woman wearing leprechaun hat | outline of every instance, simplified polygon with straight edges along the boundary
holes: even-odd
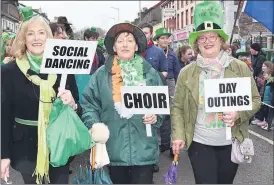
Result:
[[[224,51],[225,47],[225,43],[228,39],[228,35],[223,31],[224,19],[223,8],[219,2],[207,1],[196,5],[194,12],[194,25],[195,31],[190,34],[189,38],[190,44],[198,54],[196,62],[190,64],[181,70],[176,86],[175,96],[173,100],[173,105],[171,109],[171,115],[173,131],[172,139],[173,141],[173,152],[178,154],[181,148],[186,148],[190,159],[196,183],[209,184],[232,184],[238,168],[238,164],[233,163],[231,159],[232,139],[226,139],[226,127],[232,127],[232,136],[236,138],[239,142],[243,142],[248,136],[248,130],[249,120],[258,110],[260,106],[260,97],[254,81],[251,75],[250,70],[246,64],[230,56]],[[239,77],[250,77],[252,85],[252,110],[248,111],[215,113],[206,113],[204,101],[204,79],[234,78]]]
[[[69,179],[69,161],[66,165],[59,167],[53,167],[49,162],[49,151],[47,147],[46,136],[46,129],[49,121],[49,117],[52,107],[52,100],[59,96],[64,104],[72,107],[80,116],[81,112],[81,107],[78,101],[78,92],[75,80],[74,75],[68,75],[66,89],[58,89],[61,79],[61,75],[49,74],[40,74],[40,68],[41,64],[47,38],[48,39],[53,38],[51,29],[44,18],[34,13],[31,7],[25,7],[20,10],[23,18],[11,50],[16,59],[7,64],[1,66],[1,77],[4,79],[1,84],[1,105],[3,108],[1,111],[1,178],[7,182],[10,171],[10,166],[21,173],[23,179],[26,184],[40,184],[46,181],[55,184],[67,184]]]

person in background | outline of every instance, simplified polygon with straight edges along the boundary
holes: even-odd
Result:
[[[261,97],[262,102],[263,100],[264,88],[266,81],[264,78],[264,73],[270,71],[274,72],[274,65],[273,63],[269,61],[265,61],[262,66],[262,71],[256,79],[257,87],[259,90],[260,95]],[[251,124],[256,125],[261,122],[259,119],[256,118],[261,118],[263,113],[261,110],[263,109],[260,109],[255,115],[255,117],[251,120]]]
[[[184,45],[180,47],[177,52],[177,56],[179,60],[179,65],[180,67],[176,69],[175,74],[174,74],[176,82],[177,82],[177,79],[182,68],[183,68],[187,65],[191,63],[191,61],[194,61],[194,53],[192,48],[188,45]]]
[[[66,34],[67,34],[70,40],[74,40],[74,35],[73,31],[71,27],[72,24],[68,22],[67,18],[64,16],[59,16],[57,20],[57,23],[61,25],[62,25],[62,26],[65,30]]]
[[[142,30],[146,36],[147,40],[147,48],[142,54],[143,57],[151,64],[154,69],[162,74],[164,78],[166,78],[168,73],[168,65],[167,58],[165,55],[164,51],[154,45],[152,40],[153,36],[152,34],[153,32],[153,26],[147,23],[142,23],[144,24],[140,24],[139,26]]]
[[[162,49],[164,52],[167,58],[168,66],[168,72],[166,80],[168,86],[170,101],[171,103],[175,92],[175,74],[177,70],[178,72],[179,66],[179,62],[177,57],[175,53],[171,50],[170,49],[168,45],[169,43],[169,38],[172,34],[168,32],[166,28],[160,28],[155,31],[155,35],[152,40],[157,41],[157,43],[158,47]],[[171,129],[170,116],[166,116],[164,122],[160,128],[160,132],[161,140],[160,150],[161,152],[165,152],[166,150],[170,150],[170,155],[173,156],[170,139],[171,135]]]
[[[68,37],[64,28],[65,27],[61,27],[63,26],[56,23],[50,23],[49,25],[51,29],[53,36],[54,39],[69,39],[69,37]]]
[[[110,28],[106,35],[104,43],[107,51],[110,55],[107,60],[105,65],[98,69],[93,75],[88,85],[83,94],[83,111],[82,118],[87,127],[91,129],[94,123],[103,123],[107,125],[110,132],[110,136],[106,145],[110,160],[109,169],[110,178],[114,184],[151,184],[153,179],[153,164],[157,163],[159,159],[159,149],[157,135],[157,128],[159,128],[164,117],[160,115],[132,115],[130,112],[122,111],[121,86],[138,86],[142,85],[151,86],[163,86],[159,73],[140,55],[146,49],[147,43],[146,38],[141,29],[130,23],[119,23]],[[151,124],[152,137],[147,137],[145,124]]]
[[[167,85],[166,79],[168,74],[168,63],[167,58],[163,50],[154,45],[152,40],[153,36],[153,26],[147,23],[144,23],[139,25],[140,29],[141,28],[145,35],[147,40],[147,48],[142,54],[143,57],[151,64],[153,68],[161,74],[162,75],[160,75],[164,84]],[[159,171],[159,167],[156,163],[154,166],[154,172],[158,172]],[[159,145],[161,145],[160,129],[159,131],[158,129],[159,138],[158,136],[159,141]]]
[[[11,48],[16,35],[14,33],[8,32],[4,32],[2,33],[1,42],[1,64],[6,64],[13,60],[14,60],[14,58],[11,53]]]
[[[254,73],[253,71],[253,75],[255,79],[255,81],[258,76],[259,76],[262,71],[262,66],[263,64],[266,60],[266,58],[261,49],[261,47],[259,43],[254,43],[250,45],[250,50],[252,57],[252,66]]]
[[[98,40],[99,34],[96,28],[94,27],[89,28],[91,29],[86,29],[84,33],[84,40],[89,41],[98,41],[98,45],[96,49],[96,54],[98,58],[98,64],[94,63],[93,64],[93,69],[97,69],[103,65],[104,65],[105,61],[105,58],[103,52],[99,43],[101,42]]]
[[[192,167],[196,184],[232,184],[238,168],[238,164],[231,162],[232,139],[226,139],[226,127],[232,127],[232,136],[241,142],[248,138],[249,120],[258,110],[261,104],[260,97],[253,78],[247,65],[233,57],[229,56],[225,50],[227,48],[225,43],[229,37],[223,30],[224,22],[224,11],[221,3],[214,1],[205,1],[196,5],[194,11],[194,29],[196,30],[189,35],[189,40],[191,47],[199,53],[196,61],[190,64],[181,70],[177,81],[175,95],[171,110],[171,119],[173,135],[172,136],[174,154],[179,154],[179,151],[184,148],[188,150],[188,154]],[[204,80],[209,79],[238,78],[245,77],[251,78],[251,90],[252,110],[236,112],[207,113],[205,109],[204,90]],[[207,10],[207,14],[204,14],[204,10]]]
[[[250,56],[250,53],[245,51],[241,49],[239,49],[236,51],[235,58],[236,58],[246,63],[250,69],[252,71],[253,71],[252,66],[252,62],[248,60],[248,56]]]
[[[257,123],[258,126],[261,126],[262,129],[267,130],[268,130],[268,125],[269,125],[267,121],[268,117],[269,110],[270,108],[268,105],[271,105],[273,100],[274,88],[273,74],[273,70],[266,70],[263,75],[264,77],[265,82],[266,80],[263,90],[264,88],[262,99],[264,100],[262,100],[265,104],[261,105],[260,113],[259,117],[256,117],[260,122]],[[266,103],[267,105],[265,105]]]
[[[6,108],[1,109],[1,178],[9,177],[10,166],[21,173],[25,184],[45,183],[43,177],[48,183],[49,179],[51,184],[65,184],[69,183],[69,163],[60,167],[54,167],[49,164],[49,152],[44,150],[47,146],[43,136],[46,134],[46,126],[48,123],[49,115],[52,105],[52,100],[59,96],[65,105],[68,105],[81,116],[81,107],[78,101],[78,92],[75,80],[74,75],[68,75],[66,85],[66,89],[59,88],[61,79],[61,75],[49,74],[40,74],[40,68],[45,47],[46,40],[53,38],[51,30],[49,26],[42,16],[38,15],[34,15],[31,8],[24,12],[29,17],[24,17],[21,26],[12,46],[12,52],[16,58],[16,60],[5,65],[1,66],[1,75],[3,79],[1,85],[1,106]]]

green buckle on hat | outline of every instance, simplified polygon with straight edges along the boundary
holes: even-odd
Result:
[[[205,30],[213,30],[213,22],[209,21],[205,21],[204,24]]]

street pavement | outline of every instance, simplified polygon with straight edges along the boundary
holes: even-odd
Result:
[[[234,184],[244,183],[245,184],[273,184],[273,131],[268,132],[263,130],[257,126],[251,125],[249,129],[261,135],[265,138],[272,140],[272,144],[263,139],[251,134],[250,133],[250,137],[253,141],[255,149],[255,156],[253,162],[250,164],[244,164],[239,166],[238,172],[234,180]],[[178,167],[178,184],[195,184],[192,169],[186,151],[182,151],[180,155],[180,159]],[[163,176],[167,171],[171,164],[172,160],[169,156],[169,151],[161,154],[160,159],[160,171],[154,174],[154,184],[164,184]],[[86,152],[81,155],[77,156],[71,165],[71,169],[73,170],[73,174],[70,175],[70,183],[75,174],[80,164],[84,164],[88,162],[90,153]],[[13,184],[22,184],[24,183],[20,174],[12,169],[10,181],[11,180]]]

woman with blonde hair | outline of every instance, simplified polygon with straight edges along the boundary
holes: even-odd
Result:
[[[1,122],[2,126],[1,133],[1,178],[6,179],[9,175],[10,166],[21,173],[25,183],[28,184],[42,183],[46,181],[55,184],[64,184],[68,183],[69,173],[69,165],[55,168],[49,164],[49,153],[47,148],[45,134],[51,108],[56,95],[62,99],[63,103],[71,106],[79,115],[82,109],[78,103],[78,93],[76,83],[73,75],[69,75],[66,84],[66,89],[59,88],[61,76],[53,74],[41,74],[40,69],[43,53],[45,48],[46,40],[53,37],[49,26],[42,16],[37,15],[33,15],[32,8],[24,9],[25,15],[18,33],[13,44],[12,51],[17,60],[1,66],[1,74],[4,79],[1,85],[1,107]]]
[[[11,48],[13,44],[15,38],[15,34],[13,33],[7,32],[3,32],[2,34],[1,51],[1,64],[6,64],[13,60],[14,58],[11,53]]]
[[[228,36],[223,30],[224,21],[223,8],[219,2],[206,1],[196,5],[194,12],[194,23],[195,31],[189,35],[190,45],[199,53],[196,61],[183,68],[180,72],[176,86],[175,96],[173,100],[173,105],[171,109],[171,115],[173,130],[173,152],[178,153],[184,146],[188,151],[188,153],[194,174],[195,180],[197,184],[232,184],[237,171],[238,165],[231,160],[232,138],[226,139],[226,127],[231,127],[233,138],[237,139],[241,144],[248,136],[249,119],[257,112],[260,106],[260,97],[253,78],[247,65],[240,61],[230,56],[225,51],[226,46],[224,41],[228,40]],[[210,113],[205,111],[204,88],[204,80],[209,79],[232,78],[240,78],[243,77],[249,77],[251,81],[252,110],[237,112],[230,112]]]

